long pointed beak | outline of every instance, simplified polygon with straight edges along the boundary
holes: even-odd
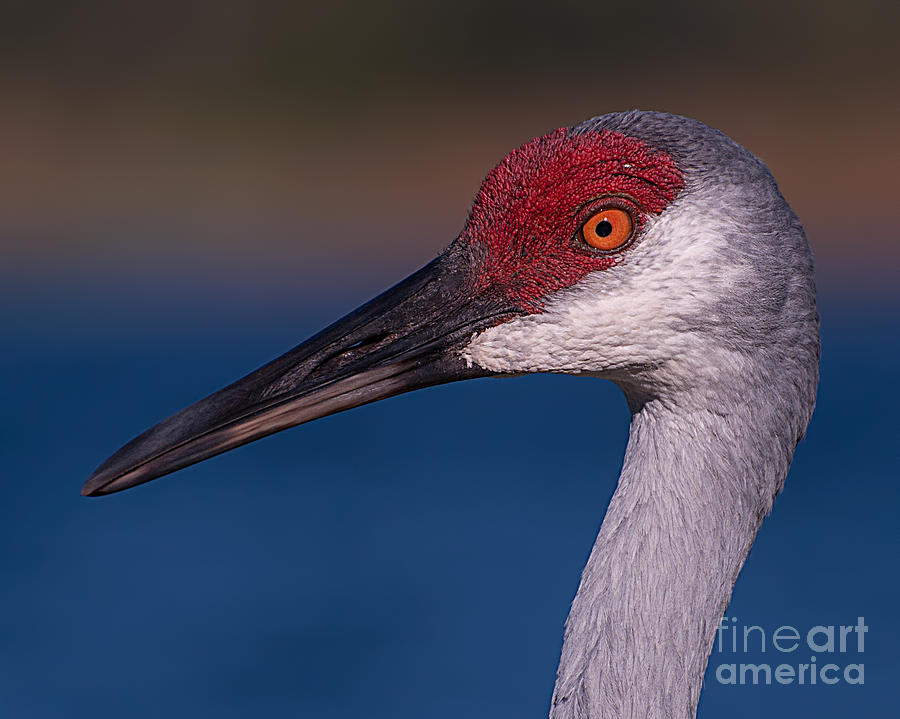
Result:
[[[472,293],[466,263],[451,249],[419,271],[287,353],[245,377],[168,418],[127,443],[98,468],[82,487],[83,496],[98,496],[124,490],[295,425],[423,387],[487,375],[487,371],[467,366],[458,353],[475,332],[503,321],[517,312],[501,299]]]

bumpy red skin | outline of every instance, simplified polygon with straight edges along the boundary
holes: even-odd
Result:
[[[577,283],[590,272],[606,269],[622,260],[623,254],[599,254],[575,240],[590,204],[606,196],[625,197],[634,210],[638,234],[647,214],[660,214],[676,197],[684,185],[683,175],[669,154],[654,149],[642,141],[617,132],[603,131],[573,135],[570,128],[562,128],[537,138],[509,153],[487,176],[478,193],[460,240],[470,245],[477,257],[473,291],[499,287],[518,309],[531,313],[541,313],[546,295]]]

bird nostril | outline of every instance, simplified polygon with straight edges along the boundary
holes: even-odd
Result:
[[[333,350],[319,358],[310,358],[309,369],[304,372],[304,380],[308,382],[323,377],[362,356],[366,351],[376,347],[391,336],[387,333],[382,332],[369,336]]]
[[[372,349],[394,338],[393,334],[389,332],[379,332],[363,339],[356,341],[339,354],[342,355],[357,354],[365,350]]]
[[[319,372],[326,371],[340,364],[351,361],[395,338],[394,334],[386,331],[376,333],[358,340],[325,356],[314,371]]]

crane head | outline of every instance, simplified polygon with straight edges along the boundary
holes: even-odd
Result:
[[[800,225],[762,163],[723,134],[691,119],[637,111],[603,116],[541,136],[512,151],[485,177],[461,234],[430,264],[279,358],[147,430],[110,457],[87,481],[81,493],[94,496],[123,490],[294,425],[411,390],[462,379],[533,372],[583,373],[613,379],[624,388],[631,402],[764,371],[766,364],[784,362],[784,353],[819,351],[809,344],[810,324],[816,322],[810,253]]]

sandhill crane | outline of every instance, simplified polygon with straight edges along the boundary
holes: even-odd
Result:
[[[577,373],[610,379],[624,390],[631,413],[630,433],[621,474],[568,616],[550,715],[553,719],[599,717],[671,719],[694,716],[714,635],[757,530],[783,484],[795,448],[812,414],[818,378],[818,325],[811,255],[802,227],[763,163],[722,133],[696,121],[667,114],[635,111],[605,115],[539,137],[511,152],[485,177],[462,232],[437,258],[413,275],[274,361],[151,428],[114,454],[86,481],[84,495],[102,495],[126,489],[285,428],[413,389],[468,378],[538,372]]]

